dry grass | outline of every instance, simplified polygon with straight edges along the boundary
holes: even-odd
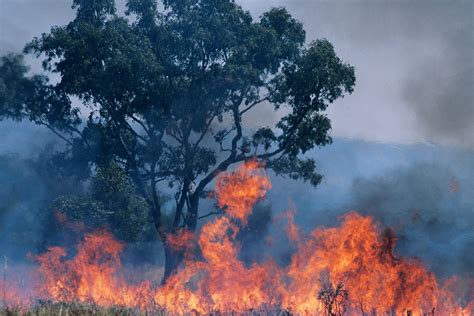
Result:
[[[102,308],[92,304],[66,303],[42,303],[30,309],[26,310],[15,308],[11,309],[7,309],[0,307],[0,316],[48,316],[52,315],[65,316],[93,315],[96,316],[170,316],[170,314],[163,311],[156,311],[144,312],[120,307]],[[259,312],[255,311],[242,314],[243,313],[214,313],[209,315],[220,316],[234,316],[238,315],[253,316],[267,316],[271,315],[280,316],[292,315],[285,311],[277,310]],[[188,315],[193,316],[198,315],[197,313],[189,313]]]
[[[148,312],[143,312],[131,309],[120,307],[103,308],[92,304],[88,305],[87,304],[69,303],[44,303],[30,309],[26,310],[19,308],[0,308],[0,316],[43,316],[50,315],[69,316],[84,315],[107,316],[151,316],[164,316],[168,314],[160,311]]]

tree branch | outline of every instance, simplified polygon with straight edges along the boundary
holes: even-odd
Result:
[[[206,125],[198,140],[196,142],[193,147],[193,152],[195,152],[199,144],[203,139],[207,133],[208,130],[213,121],[216,116],[216,114],[214,113],[209,120]]]
[[[56,135],[63,140],[68,144],[72,146],[73,145],[72,141],[68,139],[55,130],[51,125],[44,122],[39,122],[39,124],[44,126],[46,127]]]
[[[172,132],[168,132],[167,135],[168,135],[174,139],[180,144],[183,144],[183,140],[173,133]]]
[[[197,221],[198,220],[214,215],[219,215],[223,213],[220,211],[212,211],[204,215],[197,217]]]
[[[134,115],[130,114],[130,117],[141,126],[148,135],[150,135],[150,131],[149,130],[142,121],[135,117]]]
[[[239,115],[241,115],[241,116],[248,111],[258,104],[262,103],[263,101],[267,101],[269,98],[269,96],[267,96],[261,99],[257,100],[249,105],[244,109],[241,111],[240,111]]]
[[[175,215],[173,223],[173,230],[179,226],[179,221],[182,215],[182,210],[184,207],[186,200],[189,186],[189,182],[185,178],[181,192],[180,198],[178,203],[177,206]]]
[[[237,146],[239,141],[242,137],[242,128],[240,120],[241,118],[239,114],[239,106],[243,99],[243,93],[234,104],[232,110],[235,127],[237,131],[236,135],[233,137],[229,156],[216,167],[216,168],[200,181],[198,185],[194,194],[199,194],[205,187],[209,182],[211,182],[214,177],[221,172],[227,169],[230,164],[234,163],[237,155]]]

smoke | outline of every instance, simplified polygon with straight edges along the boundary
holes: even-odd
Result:
[[[354,95],[334,105],[330,111],[335,136],[404,143],[426,141],[438,144],[474,147],[473,64],[473,4],[469,1],[337,1],[280,1],[258,2],[241,0],[243,5],[257,15],[272,5],[286,5],[290,12],[305,23],[309,39],[326,37],[334,44],[339,55],[356,67],[358,82]],[[352,209],[371,215],[384,224],[393,227],[399,237],[397,250],[404,255],[421,257],[437,275],[463,274],[472,276],[474,240],[473,205],[473,178],[472,158],[458,161],[451,156],[441,159],[438,152],[418,152],[409,147],[396,150],[386,145],[378,145],[378,151],[346,141],[341,147],[335,144],[325,153],[317,152],[322,174],[326,177],[321,186],[314,191],[305,184],[276,178],[267,200],[275,211],[284,211],[289,199],[293,199],[298,209],[297,224],[308,230],[321,225],[333,225],[337,216]],[[45,201],[56,194],[26,161],[10,156],[0,164],[0,198],[5,206],[0,207],[0,251],[22,255],[39,247],[44,227],[37,220]],[[64,25],[74,15],[67,0],[59,5],[53,1],[22,1],[0,0],[0,52],[20,51],[25,43],[41,32],[47,32],[51,25]],[[0,153],[17,152],[28,155],[39,151],[49,137],[35,130],[26,133],[23,125],[2,121],[0,125]],[[250,231],[247,237],[241,235],[243,248],[251,247],[244,260],[256,259],[266,247],[260,240],[269,237],[277,247],[276,256],[287,263],[292,245],[285,245],[281,224],[256,232]],[[264,119],[271,121],[277,119],[262,112],[250,118],[259,126]],[[416,161],[406,158],[416,155],[423,157]],[[18,244],[12,240],[24,240]],[[21,238],[12,234],[22,234]]]
[[[40,152],[47,146],[58,143],[58,137],[48,130],[44,128],[25,121],[19,122],[8,120],[2,120],[0,123],[0,154],[11,154],[29,158]]]
[[[471,250],[474,245],[474,207],[471,199],[474,194],[474,165],[472,161],[472,151],[421,145],[408,145],[390,146],[383,144],[349,141],[336,139],[334,145],[311,152],[311,156],[316,159],[319,172],[324,176],[321,184],[315,189],[304,183],[272,176],[272,189],[268,192],[267,202],[271,203],[274,214],[273,218],[282,218],[277,212],[285,212],[289,209],[296,209],[296,224],[307,232],[319,226],[337,226],[341,215],[353,210],[366,215],[371,215],[380,225],[392,228],[397,238],[396,255],[419,258],[440,278],[452,275],[473,276],[474,257]],[[270,227],[268,239],[273,240],[272,256],[280,263],[288,262],[294,250],[285,237],[284,223],[277,222]]]
[[[0,157],[0,186],[2,189],[0,192],[0,201],[2,201],[0,208],[0,255],[19,260],[24,259],[25,254],[29,252],[34,252],[41,248],[41,242],[43,234],[44,201],[48,196],[47,189],[43,186],[39,175],[34,171],[29,162],[22,160],[18,155],[4,155]]]
[[[329,110],[329,116],[333,122],[333,136],[394,143],[409,143],[426,142],[454,146],[474,147],[474,128],[470,121],[474,120],[473,91],[473,11],[474,2],[466,0],[451,1],[361,0],[335,1],[292,0],[273,0],[263,1],[237,0],[256,17],[273,6],[285,6],[295,17],[303,22],[309,40],[325,37],[333,43],[339,56],[356,67],[357,84],[354,94],[349,98],[337,101]],[[25,43],[44,32],[48,32],[52,25],[63,25],[72,19],[74,12],[70,7],[72,1],[41,0],[0,0],[0,53],[21,51]],[[261,113],[250,118],[251,123],[273,124],[278,118],[270,107],[261,107]],[[31,60],[33,72],[40,69],[40,63]],[[123,11],[124,0],[117,3],[119,13]]]
[[[473,62],[474,50],[474,37],[471,31],[473,27],[472,9],[470,14],[459,15],[457,28],[443,30],[443,40],[438,49],[439,54],[414,67],[412,72],[405,82],[404,87],[404,96],[415,115],[424,136],[431,141],[448,144],[458,144],[464,146],[474,146],[474,126],[472,122],[474,118],[474,66]]]
[[[474,182],[472,178],[465,178],[461,180],[453,176],[454,172],[448,167],[433,163],[417,163],[402,169],[398,168],[387,171],[384,175],[373,178],[358,178],[354,180],[352,191],[353,200],[350,206],[354,209],[372,216],[386,225],[393,228],[398,236],[398,252],[413,257],[418,257],[428,264],[431,270],[441,277],[456,274],[474,276],[474,255],[471,250],[474,245],[474,217],[472,201]]]
[[[77,186],[72,187],[67,183],[54,181],[50,173],[49,157],[52,152],[52,148],[58,144],[58,138],[48,131],[29,122],[16,122],[8,120],[0,121],[0,241],[0,256],[5,256],[14,261],[24,261],[27,253],[35,253],[44,249],[48,226],[47,222],[50,215],[48,204],[56,195],[69,190],[78,190]]]
[[[334,44],[337,54],[355,66],[357,82],[353,95],[337,102],[329,108],[328,113],[333,122],[333,135],[337,137],[353,138],[392,143],[417,143],[421,142],[474,148],[474,125],[470,122],[474,119],[473,88],[474,43],[472,34],[474,1],[454,1],[358,0],[346,1],[274,0],[263,3],[246,0],[240,0],[243,6],[250,9],[256,17],[271,6],[285,6],[298,19],[304,23],[308,40],[325,37]]]

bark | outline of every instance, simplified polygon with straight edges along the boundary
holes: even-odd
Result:
[[[152,215],[154,223],[155,228],[160,238],[164,248],[165,259],[164,270],[164,275],[162,281],[162,285],[166,282],[170,276],[176,273],[178,267],[181,260],[182,254],[181,254],[169,245],[166,241],[166,234],[163,230],[163,226],[161,220],[161,212],[160,207],[152,207]]]
[[[162,284],[165,284],[169,277],[177,273],[177,269],[182,260],[183,255],[182,251],[178,251],[172,247],[169,246],[168,243],[164,242],[165,263],[164,268],[164,273],[162,281]]]
[[[197,190],[195,193],[191,195],[190,200],[190,207],[187,214],[186,223],[187,228],[193,232],[196,230],[198,216],[199,198],[200,194]]]
[[[164,273],[163,277],[162,284],[166,283],[170,276],[176,274],[179,266],[182,263],[186,249],[175,249],[169,246],[165,239],[164,243],[165,260]],[[197,225],[197,218],[198,210],[199,196],[195,192],[190,198],[190,206],[188,210],[186,221],[186,229],[192,232],[195,232]],[[174,230],[172,233],[176,232]]]
[[[162,233],[161,216],[161,210],[160,206],[154,206],[151,208],[151,212],[155,228],[160,237],[162,237]]]

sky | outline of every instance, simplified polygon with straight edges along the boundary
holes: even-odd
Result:
[[[276,178],[268,199],[275,211],[281,211],[293,203],[298,209],[297,222],[302,225],[330,224],[336,216],[352,209],[373,215],[386,224],[398,228],[402,250],[405,254],[423,257],[437,273],[448,275],[457,271],[473,274],[474,256],[469,250],[474,246],[474,211],[472,199],[474,195],[474,94],[474,26],[474,2],[458,0],[405,1],[393,0],[265,0],[236,0],[256,18],[272,6],[284,6],[305,25],[308,41],[324,37],[334,44],[336,52],[342,59],[355,67],[357,80],[354,93],[332,104],[327,113],[332,121],[334,144],[308,153],[317,160],[319,170],[324,176],[321,184],[316,190],[302,183]],[[0,0],[0,54],[21,51],[25,43],[56,25],[66,24],[73,16],[69,0]],[[0,122],[0,154],[11,153],[30,154],[55,139],[49,132],[29,124]],[[249,124],[270,124],[278,118],[264,107]],[[454,193],[449,187],[455,181],[461,188]],[[40,71],[39,63],[33,63],[33,71]],[[407,222],[415,213],[419,220]]]
[[[352,95],[336,102],[327,112],[333,123],[333,137],[395,144],[408,144],[421,143],[474,149],[474,106],[473,102],[474,86],[474,33],[474,2],[459,0],[448,1],[438,0],[401,1],[397,0],[336,0],[330,1],[308,0],[236,0],[256,18],[271,7],[284,6],[299,20],[303,23],[307,33],[308,42],[320,38],[326,38],[332,42],[339,56],[355,67],[357,80],[355,91]],[[53,25],[66,24],[73,16],[69,0],[0,0],[0,53],[11,51],[20,51],[28,40],[45,32]],[[271,123],[277,118],[271,113],[262,113],[261,117]],[[124,6],[120,0],[119,10]],[[40,69],[37,63],[33,69]]]
[[[389,143],[431,143],[440,145],[474,147],[474,141],[473,66],[474,50],[473,31],[474,1],[423,1],[346,0],[326,1],[300,0],[275,0],[263,1],[241,0],[240,2],[258,15],[270,6],[284,6],[298,19],[304,23],[308,41],[325,37],[333,43],[338,54],[355,67],[357,80],[354,94],[329,108],[329,116],[333,121],[333,136]]]

